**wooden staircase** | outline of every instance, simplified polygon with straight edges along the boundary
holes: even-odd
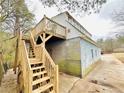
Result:
[[[30,39],[28,40],[23,38],[22,34],[20,34],[19,46],[18,51],[18,61],[16,65],[18,65],[18,93],[58,93],[58,67],[54,62],[45,48],[44,41],[42,44],[38,45],[35,43],[33,36],[32,38],[32,33],[30,33]],[[52,36],[50,36],[46,38],[48,39]],[[45,41],[45,38],[44,39]]]
[[[50,81],[50,79],[51,81],[50,76],[49,77],[46,69],[46,68],[41,60],[37,59],[35,55],[33,47],[31,45],[30,41],[25,44],[28,45],[27,50],[28,50],[28,54],[30,61],[30,65],[32,73],[33,71],[32,78],[32,93],[55,93],[53,89],[54,86],[53,85]]]
[[[54,93],[53,90],[53,85],[54,84],[50,83],[50,77],[49,77],[45,67],[41,62],[39,63],[40,62],[31,64],[32,69],[33,73],[33,80],[32,85],[33,89],[33,93]]]
[[[16,69],[18,66],[18,93],[59,93],[58,81],[58,65],[56,65],[50,56],[45,47],[45,42],[49,40],[52,36],[57,37],[62,39],[66,39],[67,29],[61,25],[44,16],[44,17],[30,32],[29,39],[24,39],[24,38],[21,32],[19,33],[17,41],[16,58],[15,56],[14,70],[16,73]],[[37,45],[35,39],[39,36],[42,41],[41,44]]]

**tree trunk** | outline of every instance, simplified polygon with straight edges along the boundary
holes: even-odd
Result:
[[[14,70],[16,74],[16,66],[17,68],[18,64],[19,59],[18,61],[19,53],[19,44],[20,30],[20,26],[19,15],[19,11],[17,7],[16,7],[15,20],[14,32],[14,36],[16,36],[17,37],[16,46],[15,61],[14,64]]]

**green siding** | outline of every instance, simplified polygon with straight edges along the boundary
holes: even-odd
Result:
[[[47,49],[51,51],[48,51],[52,53],[50,53],[51,55],[51,56],[56,64],[60,65],[59,66],[60,71],[73,75],[78,76],[82,75],[81,74],[81,69],[80,54],[80,38],[72,38],[74,39],[69,39],[65,41],[59,41],[59,40],[55,42],[49,43],[47,45]]]
[[[58,63],[60,71],[63,72],[67,73],[68,74],[76,76],[80,76],[81,74],[80,59],[79,61],[77,60],[72,60],[74,61],[70,60],[64,60]]]

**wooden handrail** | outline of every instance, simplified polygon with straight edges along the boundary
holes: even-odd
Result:
[[[21,49],[20,47],[21,51],[21,62],[23,74],[23,77],[25,89],[24,88],[25,93],[31,93],[32,89],[32,78],[31,77],[33,73],[31,70],[30,62],[28,57],[28,53],[26,47],[25,41],[23,39],[21,42],[21,47],[20,45]]]
[[[50,82],[54,84],[54,87],[55,93],[59,93],[59,81],[58,77],[59,77],[58,65],[55,65],[54,61],[52,59],[46,49],[44,47],[45,60],[45,64],[48,74],[51,79],[51,81]]]
[[[22,41],[23,45],[22,45],[24,49],[23,51],[22,51],[26,58],[26,61],[25,64],[27,61],[29,69],[31,70],[30,62],[28,57],[28,53],[26,47],[25,41],[23,39]]]
[[[65,29],[66,29],[66,27],[54,21],[47,17],[46,18],[46,19],[62,27]]]
[[[33,38],[32,32],[30,32],[30,39],[32,47],[33,47],[36,58],[38,58],[40,61],[42,58],[42,44],[38,45],[37,46],[34,40],[34,36]]]
[[[34,42],[34,38],[31,31],[30,34],[30,40],[33,47],[36,45],[35,40]]]
[[[49,59],[52,66],[53,67],[55,67],[56,66],[53,60],[45,48],[44,47],[45,56]]]

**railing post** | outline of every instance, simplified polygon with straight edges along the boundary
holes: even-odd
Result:
[[[42,48],[42,61],[44,64],[46,59],[45,58],[45,45],[43,45]]]
[[[45,14],[44,17],[44,27],[43,31],[46,31],[47,29],[47,19]]]
[[[55,86],[56,90],[55,88],[56,93],[59,93],[59,68],[57,64],[55,67],[55,76],[56,74],[55,78],[55,82],[56,86],[55,84],[56,88]]]
[[[29,82],[28,80],[29,84],[29,87],[28,85],[29,91],[29,93],[32,93],[32,78],[33,74],[30,70],[29,72]]]
[[[43,41],[42,50],[43,48],[42,55],[42,61],[44,64],[45,60],[45,39],[46,35],[44,31],[43,36]]]

